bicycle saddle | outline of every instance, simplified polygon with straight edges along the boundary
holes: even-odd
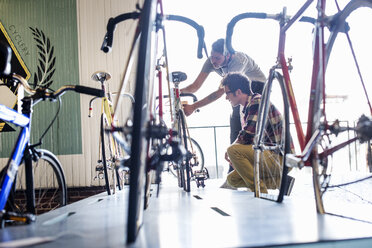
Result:
[[[187,78],[187,77],[186,73],[180,71],[176,71],[171,73],[172,75],[172,82],[181,82],[186,80]]]
[[[4,43],[5,42],[0,41],[0,76],[7,76],[10,74],[11,66],[11,61],[12,53],[11,49],[8,44]]]
[[[91,77],[94,81],[100,82],[103,83],[104,81],[108,81],[111,77],[110,73],[101,71],[96,71],[98,72],[93,73]]]

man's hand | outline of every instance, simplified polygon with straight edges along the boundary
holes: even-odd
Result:
[[[196,109],[194,105],[193,104],[189,105],[190,104],[184,104],[183,107],[184,112],[186,116],[188,116],[192,114],[195,110]]]

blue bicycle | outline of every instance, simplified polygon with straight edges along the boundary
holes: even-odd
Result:
[[[10,74],[10,64],[11,51],[9,47],[0,43],[0,77],[6,80],[0,86],[13,86],[20,84],[29,95],[22,99],[22,114],[5,106],[0,104],[0,119],[4,121],[12,123],[21,128],[19,135],[7,164],[1,172],[0,181],[0,218],[2,227],[6,224],[30,223],[35,219],[35,215],[63,206],[67,204],[67,188],[63,170],[59,161],[53,153],[47,150],[35,148],[42,144],[42,140],[56,119],[59,112],[59,108],[54,118],[42,135],[37,144],[30,144],[31,124],[33,107],[39,102],[47,99],[52,100],[58,99],[59,106],[61,102],[60,97],[67,91],[72,91],[102,97],[103,93],[101,90],[78,85],[66,85],[53,92],[45,88],[40,88],[33,91],[24,78],[15,74]]]

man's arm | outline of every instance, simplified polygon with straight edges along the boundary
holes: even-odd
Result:
[[[197,91],[202,85],[206,79],[208,77],[209,73],[201,71],[198,76],[193,83],[182,89],[181,88],[181,93],[193,93]]]
[[[221,97],[224,93],[224,89],[222,88],[220,88],[214,92],[210,94],[206,97],[194,103],[189,105],[187,104],[183,105],[183,108],[186,115],[187,116],[191,115],[196,109],[200,108],[209,104],[215,101]]]
[[[240,132],[235,143],[244,144],[248,145],[253,144],[253,142],[255,134],[258,115],[258,110],[261,99],[260,97],[256,96],[255,98],[251,99],[251,102],[250,102],[245,114],[244,126]]]

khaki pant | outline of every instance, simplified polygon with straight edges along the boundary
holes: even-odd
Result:
[[[227,150],[228,155],[233,165],[234,170],[227,175],[227,181],[229,185],[237,188],[242,187],[247,187],[254,192],[254,150],[252,145],[245,145],[234,143],[236,144],[231,145]],[[280,185],[280,174],[281,172],[279,167],[272,158],[272,152],[268,151],[264,151],[263,157],[266,161],[266,164],[270,167],[270,171],[274,174],[267,176],[260,174],[260,191],[263,193],[267,193],[267,188],[271,189],[276,188]]]

